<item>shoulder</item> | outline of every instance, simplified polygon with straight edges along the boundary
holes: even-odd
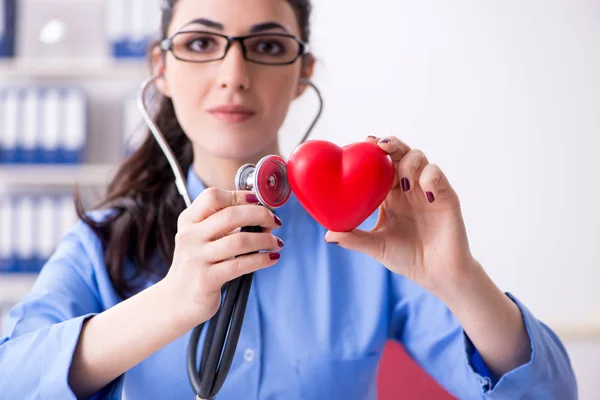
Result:
[[[64,256],[72,257],[84,254],[92,258],[103,258],[102,241],[98,235],[87,222],[79,218],[69,230],[60,238],[55,252],[53,258]],[[101,223],[105,221],[115,214],[115,210],[111,209],[99,209],[86,212],[84,216],[94,223]]]

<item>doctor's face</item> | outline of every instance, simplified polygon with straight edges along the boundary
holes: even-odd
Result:
[[[239,36],[253,34],[270,34],[245,40],[246,54],[254,60],[270,63],[290,61],[301,46],[291,38],[280,35],[285,34],[301,37],[300,27],[294,10],[287,0],[179,0],[175,7],[167,37],[172,37],[172,51],[167,52],[165,60],[164,80],[161,87],[164,93],[172,98],[179,123],[196,148],[215,156],[234,159],[248,159],[260,154],[276,145],[278,131],[284,120],[291,101],[300,94],[299,83],[302,59],[298,57],[293,63],[284,65],[267,65],[251,62],[244,58],[241,42],[232,41],[224,58],[214,61],[222,56],[227,46],[227,39],[209,33],[231,36]],[[180,59],[200,61],[213,60],[209,62],[187,62]]]

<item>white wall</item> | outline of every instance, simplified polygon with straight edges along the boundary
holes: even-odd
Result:
[[[315,81],[325,94],[325,113],[312,138],[326,139],[342,145],[361,140],[367,135],[396,135],[413,147],[420,148],[445,171],[460,196],[473,252],[502,289],[516,294],[541,319],[557,330],[567,342],[580,382],[581,398],[588,399],[600,390],[597,375],[600,350],[600,226],[598,150],[600,146],[600,2],[593,0],[471,0],[455,1],[427,0],[413,1],[315,0],[314,50],[319,60]],[[300,137],[316,107],[314,95],[308,94],[294,109],[285,126],[285,150],[290,152]]]

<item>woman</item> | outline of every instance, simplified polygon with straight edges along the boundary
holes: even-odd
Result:
[[[576,398],[576,383],[567,354],[558,338],[515,298],[500,291],[471,254],[457,196],[442,171],[422,154],[394,137],[368,139],[390,154],[396,165],[395,185],[378,212],[352,233],[326,232],[300,205],[294,196],[274,213],[259,205],[251,192],[233,191],[235,173],[242,164],[279,152],[278,133],[291,102],[302,94],[313,71],[314,59],[302,49],[309,40],[310,0],[178,0],[164,5],[162,33],[164,41],[153,49],[154,73],[162,76],[157,85],[163,96],[156,119],[187,175],[187,186],[195,202],[187,210],[173,183],[173,176],[157,144],[150,138],[121,166],[102,209],[86,214],[65,238],[40,275],[31,293],[9,313],[5,338],[0,343],[0,394],[9,399],[120,398],[123,392],[128,399],[190,399],[194,396],[185,371],[185,354],[191,328],[210,319],[218,310],[222,285],[238,276],[256,271],[233,367],[218,397],[224,399],[375,399],[377,364],[387,338],[399,340],[413,358],[454,395],[462,399]],[[240,226],[263,226],[265,233],[242,233]],[[238,41],[220,35],[251,36]],[[267,252],[234,257],[262,250]]]

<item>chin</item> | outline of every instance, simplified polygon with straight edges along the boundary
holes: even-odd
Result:
[[[207,138],[207,144],[208,142],[210,147],[206,148],[216,156],[221,158],[232,159],[246,160],[254,158],[257,154],[261,153],[268,144],[268,140],[264,137],[256,139],[252,139],[254,135],[241,136],[239,135],[219,135],[215,137]]]

